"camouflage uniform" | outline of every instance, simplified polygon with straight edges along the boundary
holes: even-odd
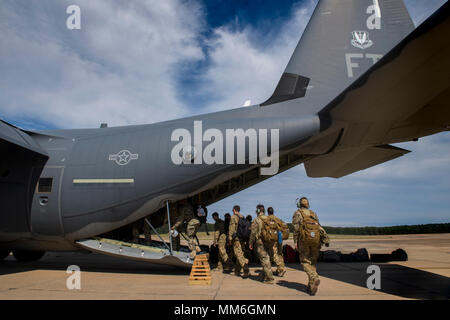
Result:
[[[196,218],[192,218],[188,223],[187,225],[186,234],[188,237],[188,246],[191,251],[191,256],[195,256],[196,253],[201,251],[200,247],[198,245],[197,238],[196,240],[196,235],[201,225],[201,222]]]
[[[268,253],[271,258],[276,265],[277,267],[277,274],[281,276],[285,273],[285,266],[284,259],[282,251],[282,245],[275,241],[269,249]]]
[[[214,244],[218,246],[219,256],[219,261],[217,267],[219,269],[230,266],[231,262],[229,258],[226,250],[227,240],[225,232],[225,225],[223,220],[219,219],[215,222]]]
[[[245,258],[243,249],[244,249],[246,244],[245,241],[240,240],[237,236],[233,239],[233,234],[237,233],[237,229],[238,223],[240,218],[245,218],[240,213],[238,214],[234,214],[231,218],[229,227],[228,240],[232,242],[233,251],[237,261],[235,267],[235,275],[239,275],[242,268],[244,272],[244,277],[248,277],[249,273],[249,269],[248,265],[249,261]]]
[[[320,250],[320,246],[310,246],[302,245],[300,239],[300,227],[303,222],[303,218],[300,212],[300,209],[305,215],[309,215],[315,220],[319,223],[319,220],[317,216],[314,212],[310,210],[305,208],[301,208],[294,213],[292,222],[294,229],[294,240],[297,245],[299,253],[300,262],[304,270],[307,274],[309,279],[308,286],[309,291],[315,282],[319,280],[319,277],[316,270],[316,266],[319,255]]]
[[[274,280],[273,275],[271,268],[271,263],[268,251],[270,251],[273,244],[272,242],[268,243],[264,243],[261,238],[261,231],[263,227],[263,222],[258,216],[253,220],[251,227],[250,244],[255,248],[260,262],[263,268],[263,273],[264,277],[260,277],[266,282],[271,282]]]
[[[234,253],[233,246],[228,243],[228,241],[226,241],[226,249],[228,256],[230,260],[230,263],[232,263],[234,257]],[[228,240],[229,229],[229,226],[230,222],[229,220],[227,224],[226,218],[224,221],[225,229],[225,233]]]
[[[184,222],[184,218],[179,215],[179,211],[177,209],[176,205],[170,204],[170,206],[169,211],[170,209],[171,227],[172,227],[180,233],[183,231]],[[180,249],[180,241],[181,235],[176,236],[178,237],[172,237],[172,247],[174,251],[179,251]],[[167,212],[164,223],[164,224],[168,224],[168,219]]]
[[[328,235],[325,230],[324,230],[322,226],[320,226],[320,244],[321,246],[326,245],[328,247],[330,243],[330,239]]]
[[[274,242],[270,245],[268,253],[271,259],[276,264],[277,268],[277,274],[281,276],[285,274],[285,265],[283,256],[282,245],[277,241],[275,242]],[[274,217],[281,222],[281,220],[275,216]]]
[[[135,243],[139,243],[139,237],[141,233],[144,233],[145,237],[145,241],[146,245],[150,245],[152,240],[151,239],[151,232],[150,228],[143,218],[142,220],[137,221],[133,224],[132,228],[133,242]]]
[[[196,238],[196,234],[201,224],[200,222],[194,215],[193,209],[191,205],[186,204],[181,206],[177,211],[177,218],[173,228],[180,232],[179,228],[181,227],[184,221],[188,221],[186,230],[186,234],[188,238],[188,246],[191,251],[191,257],[195,256],[196,253],[201,251],[197,244]],[[176,237],[179,238],[180,236]]]

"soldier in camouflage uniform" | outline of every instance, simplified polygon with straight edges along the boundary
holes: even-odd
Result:
[[[252,223],[251,228],[251,232],[249,244],[250,250],[254,250],[252,249],[255,248],[260,262],[263,268],[260,279],[265,283],[272,284],[274,283],[273,272],[272,274],[271,263],[270,258],[268,253],[273,243],[267,243],[263,242],[261,235],[262,230],[263,226],[263,222],[260,217],[264,215],[264,207],[261,205],[257,205],[257,216]]]
[[[184,230],[184,219],[180,215],[176,204],[171,204],[169,205],[171,224],[171,231],[177,230],[178,234],[179,233],[186,230]],[[181,236],[179,235],[176,237],[172,237],[172,246],[174,251],[179,251],[180,249],[180,240]],[[166,215],[164,220],[164,224],[168,224],[168,216],[166,211]]]
[[[229,231],[229,227],[231,219],[231,215],[228,213],[227,212],[224,216],[224,220],[225,232],[228,238]],[[230,260],[231,261],[233,261],[234,254],[232,246],[230,245],[228,241],[227,240],[226,247],[227,253]]]
[[[171,229],[180,231],[180,227],[182,226],[185,221],[187,221],[186,234],[188,238],[188,246],[191,251],[190,258],[192,259],[201,251],[197,243],[196,238],[196,234],[201,224],[198,218],[194,214],[193,207],[186,200],[182,200],[179,207],[177,209],[177,219],[175,223]]]
[[[239,221],[241,218],[245,219],[240,212],[240,207],[237,205],[233,207],[233,215],[231,218],[229,227],[228,240],[229,244],[233,246],[233,251],[237,261],[235,267],[234,272],[236,276],[240,276],[241,268],[243,271],[243,278],[248,278],[250,273],[248,265],[249,261],[245,258],[244,254],[244,250],[246,243],[237,236],[237,229]]]
[[[219,261],[217,267],[218,270],[224,269],[225,271],[230,269],[231,265],[231,261],[227,254],[226,247],[227,242],[225,230],[225,225],[224,221],[219,218],[219,213],[215,212],[211,215],[215,221],[214,231],[215,229],[214,237],[213,246],[218,246],[219,256]]]
[[[317,291],[320,281],[319,277],[316,270],[316,266],[319,255],[320,249],[320,244],[316,246],[310,246],[302,244],[300,240],[300,229],[303,223],[304,218],[303,218],[302,214],[306,216],[310,217],[318,223],[320,222],[316,214],[311,210],[309,210],[309,202],[307,198],[303,196],[297,205],[299,209],[294,213],[292,222],[294,229],[294,242],[298,249],[301,264],[304,270],[307,274],[309,279],[308,286],[308,292],[311,295],[315,295]],[[322,228],[323,232],[326,231]],[[320,233],[322,234],[322,230]]]
[[[139,243],[139,237],[143,232],[145,236],[145,242],[146,246],[151,245],[151,232],[150,228],[143,218],[140,220],[136,221],[132,226],[132,232],[133,238],[132,242],[137,243]]]
[[[324,246],[329,247],[330,243],[330,239],[327,233],[323,227],[321,225],[320,228],[320,244],[321,246],[326,245]]]
[[[279,243],[275,241],[269,249],[268,253],[272,260],[273,260],[277,267],[276,275],[280,277],[284,276],[286,272],[282,248],[282,244]],[[274,216],[277,220],[278,218],[274,215],[274,211],[272,207],[268,207],[268,215],[270,216]]]

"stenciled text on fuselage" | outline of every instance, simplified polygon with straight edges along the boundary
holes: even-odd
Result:
[[[218,164],[261,164],[261,175],[274,175],[278,173],[279,167],[279,129],[258,129],[250,128],[246,130],[241,128],[235,129],[225,129],[225,136],[222,129],[210,128],[203,132],[203,125],[202,121],[194,121],[193,134],[189,130],[182,128],[175,129],[171,135],[171,142],[179,142],[172,148],[171,155],[171,159],[174,164],[178,165],[185,164],[200,165],[205,164],[209,165]],[[209,143],[204,147],[204,142]]]

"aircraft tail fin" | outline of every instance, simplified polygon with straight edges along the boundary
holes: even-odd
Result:
[[[315,105],[323,107],[373,65],[415,28],[403,0],[320,0],[272,96],[260,106],[265,106],[284,101],[305,97]]]

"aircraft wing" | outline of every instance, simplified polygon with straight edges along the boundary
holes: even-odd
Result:
[[[401,42],[383,58],[319,113],[323,121],[328,122],[329,127],[311,140],[310,151],[331,140],[333,144],[325,154],[318,155],[305,162],[305,168],[309,177],[339,177],[379,164],[407,153],[409,151],[389,146],[389,144],[415,140],[421,137],[448,130],[450,125],[450,3],[446,4]]]

